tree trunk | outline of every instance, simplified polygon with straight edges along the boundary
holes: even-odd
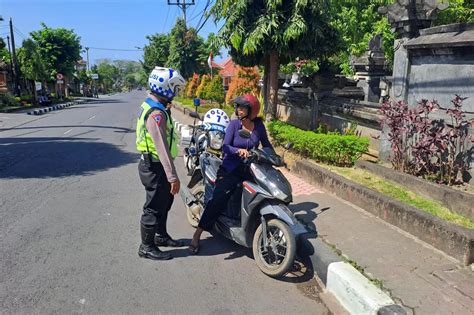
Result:
[[[263,82],[262,93],[264,102],[263,107],[264,105],[264,116],[265,118],[268,112],[268,106],[269,100],[268,102],[269,94],[269,82],[270,64],[270,60],[269,55],[266,55],[264,61],[264,73]]]
[[[269,69],[270,67],[269,78],[269,94],[268,111],[266,116],[266,120],[277,119],[277,112],[278,90],[278,84],[279,62],[279,57],[278,52],[272,51],[269,58],[270,60],[270,64]]]

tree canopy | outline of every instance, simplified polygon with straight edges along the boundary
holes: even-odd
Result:
[[[42,29],[30,33],[32,38],[37,44],[39,52],[49,72],[50,76],[53,76],[57,73],[61,73],[65,75],[71,75],[74,71],[77,60],[81,59],[80,53],[81,51],[80,37],[73,32],[75,31],[62,28],[53,29],[42,23]]]

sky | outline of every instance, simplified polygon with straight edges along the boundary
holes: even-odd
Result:
[[[89,59],[91,66],[97,60],[105,58],[115,60],[121,59],[137,61],[143,59],[143,53],[141,49],[148,42],[145,36],[157,33],[168,33],[173,26],[178,16],[182,16],[182,11],[176,5],[168,6],[167,0],[27,0],[0,0],[0,14],[5,21],[0,21],[0,36],[6,38],[9,33],[9,19],[13,19],[15,43],[17,47],[21,46],[21,42],[28,37],[30,32],[40,29],[43,21],[48,27],[73,29],[81,38],[81,45],[89,48]],[[206,4],[208,0],[195,0],[195,5],[187,7],[187,16],[188,26],[196,27]],[[220,25],[216,25],[211,17],[198,34],[206,39],[209,32],[217,33]],[[97,48],[134,50],[132,51],[104,50]],[[223,58],[216,58],[217,62]],[[82,54],[85,61],[86,55]],[[185,0],[189,3],[193,0]]]

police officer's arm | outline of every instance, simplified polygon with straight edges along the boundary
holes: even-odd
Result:
[[[162,164],[166,174],[168,182],[172,183],[178,180],[178,178],[174,164],[172,160],[166,133],[167,131],[167,123],[165,114],[161,110],[156,110],[151,113],[147,119],[146,126],[147,130],[150,135],[152,139],[158,154],[160,161]]]

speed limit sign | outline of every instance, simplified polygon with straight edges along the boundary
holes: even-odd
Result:
[[[62,80],[64,78],[63,74],[59,73],[58,72],[56,76],[57,80]]]

